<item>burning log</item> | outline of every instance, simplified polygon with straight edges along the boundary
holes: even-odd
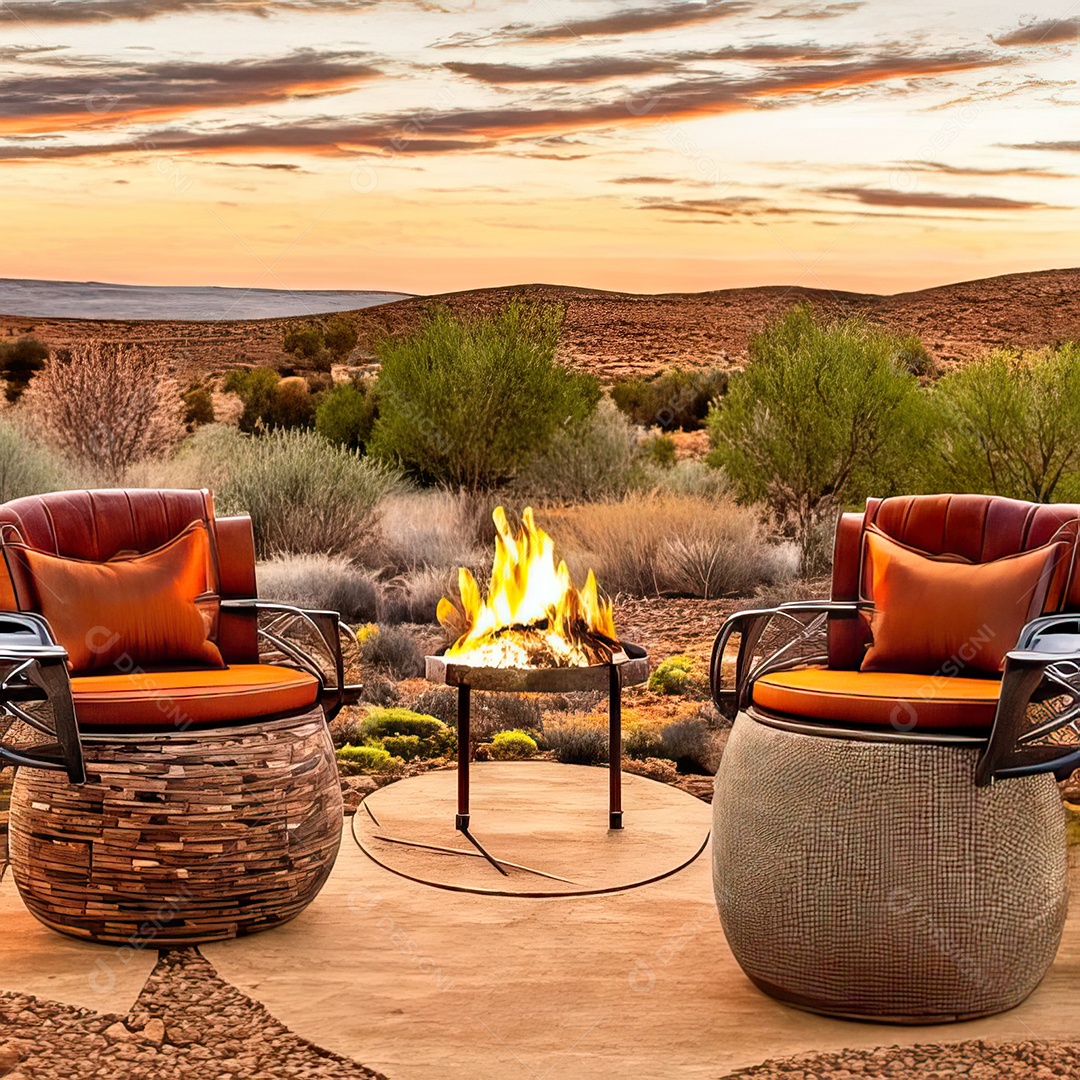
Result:
[[[532,508],[524,509],[521,529],[514,533],[501,506],[492,513],[497,532],[493,568],[486,599],[468,568],[459,569],[459,599],[442,598],[437,611],[439,621],[455,640],[445,655],[461,662],[486,667],[581,667],[610,663],[622,650],[614,624],[611,601],[601,596],[591,569],[581,590],[575,587],[564,561],[556,562],[553,539],[535,524]]]

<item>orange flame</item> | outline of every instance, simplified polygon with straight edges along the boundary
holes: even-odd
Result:
[[[513,533],[502,506],[492,513],[497,532],[491,580],[485,600],[473,575],[466,567],[459,570],[459,604],[443,597],[437,609],[440,623],[458,638],[445,654],[483,667],[585,666],[608,662],[619,649],[611,602],[600,595],[594,573],[590,570],[582,589],[575,588],[565,562],[556,562],[552,538],[535,524],[532,508],[524,509],[521,529]]]

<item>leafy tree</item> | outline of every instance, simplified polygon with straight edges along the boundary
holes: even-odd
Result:
[[[335,360],[344,361],[356,346],[358,339],[357,331],[351,321],[342,316],[335,316],[328,321],[323,335],[325,346]]]
[[[184,435],[183,402],[171,375],[169,362],[162,351],[94,340],[64,350],[35,378],[24,396],[25,406],[37,430],[70,459],[100,471],[109,483],[121,483],[130,465],[173,448]]]
[[[546,450],[557,430],[589,415],[601,394],[596,379],[574,372],[555,360],[563,313],[557,307],[529,305],[516,301],[491,317],[459,317],[444,309],[436,309],[416,333],[380,342],[376,349],[382,368],[377,384],[379,410],[368,452],[397,464],[422,481],[476,490],[491,488],[514,477],[536,453]]]
[[[934,390],[933,401],[943,466],[942,485],[952,490],[997,494],[1040,503],[1076,497],[1080,481],[1080,343],[1075,342],[1030,353],[996,351],[943,377]]]
[[[0,343],[0,373],[6,381],[5,394],[8,401],[14,403],[20,398],[35,374],[43,369],[49,356],[48,347],[41,341],[31,336],[25,336],[15,341]]]
[[[764,502],[800,542],[806,555],[819,523],[843,506],[873,495],[916,489],[923,479],[914,472],[918,455],[924,452],[928,418],[924,397],[900,352],[905,340],[857,319],[826,323],[818,320],[809,304],[796,307],[749,341],[750,362],[743,373],[733,378],[727,397],[710,413],[708,425],[714,450],[709,460],[726,470],[740,499]]]
[[[363,383],[354,382],[337,385],[325,395],[316,410],[315,425],[317,431],[331,442],[355,450],[364,450],[371,435],[377,414],[376,395],[367,389]]]

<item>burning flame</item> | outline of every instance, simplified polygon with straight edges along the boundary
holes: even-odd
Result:
[[[611,602],[600,596],[594,574],[590,569],[583,589],[575,589],[565,562],[556,563],[552,538],[535,524],[532,508],[524,509],[521,529],[514,534],[502,506],[492,512],[497,532],[492,576],[485,601],[476,580],[467,567],[459,570],[459,603],[443,598],[437,612],[440,623],[458,638],[445,654],[481,667],[570,667],[606,663],[621,649],[615,629]]]

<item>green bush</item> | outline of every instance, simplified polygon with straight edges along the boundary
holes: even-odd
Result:
[[[0,503],[25,496],[60,490],[72,486],[73,480],[71,471],[64,461],[36,442],[22,425],[5,420],[0,423]]]
[[[671,469],[675,466],[677,461],[675,440],[667,435],[658,435],[650,438],[642,445],[641,450],[643,456],[648,463],[660,469]]]
[[[514,485],[523,500],[562,503],[584,502],[624,496],[638,480],[638,452],[636,435],[631,425],[609,400],[603,399],[591,414],[556,431],[547,448],[534,455],[520,473]]]
[[[189,432],[193,431],[198,427],[215,423],[215,414],[212,393],[208,387],[199,385],[192,385],[182,396],[185,407],[185,423]]]
[[[512,303],[493,317],[458,317],[442,307],[431,314],[418,332],[402,337],[384,339],[375,349],[382,366],[377,385],[379,412],[369,447],[370,453],[397,464],[420,481],[476,490],[493,487],[516,476],[534,454],[546,449],[561,425],[585,418],[600,398],[597,380],[572,371],[555,360],[562,315],[558,308]]]
[[[931,397],[939,439],[940,458],[943,469],[938,485],[946,490],[988,493],[1038,502],[1073,500],[1080,490],[1080,342],[1032,353],[994,352],[942,377]]]
[[[227,375],[223,385],[225,392],[238,394],[243,405],[239,426],[242,432],[255,433],[277,429],[310,428],[315,421],[316,401],[304,380],[298,377],[282,378],[275,372],[267,368],[236,369]]]
[[[680,429],[688,431],[700,429],[712,403],[726,393],[729,375],[726,371],[716,368],[687,371],[675,368],[647,379],[634,379],[616,383],[611,392],[613,401],[634,423],[644,427],[659,427],[665,431]]]
[[[904,366],[901,355],[911,342],[856,318],[827,323],[819,320],[809,305],[801,305],[750,339],[747,369],[732,380],[728,395],[709,415],[708,425],[714,450],[710,460],[725,469],[738,496],[748,502],[765,503],[806,550],[815,523],[870,495],[884,496],[900,491],[920,490],[926,465],[912,449],[926,447],[930,414],[917,380]]]
[[[390,753],[406,760],[425,759],[444,756],[456,751],[456,732],[436,717],[419,714],[403,708],[372,709],[362,722],[361,731],[367,741],[379,743]]]
[[[315,426],[318,433],[331,442],[352,450],[363,451],[369,441],[377,413],[375,394],[366,389],[365,384],[352,382],[338,385],[324,395],[315,412]]]
[[[314,432],[277,430],[259,438],[247,437],[219,494],[222,513],[251,513],[255,533],[257,553],[261,559],[277,554],[319,553],[352,556],[364,548],[380,500],[396,486],[397,480],[387,468],[328,442]]]
[[[344,316],[334,316],[328,320],[323,335],[325,346],[335,360],[344,361],[356,346],[358,339],[357,332],[352,322]]]
[[[36,373],[43,369],[49,356],[49,349],[43,342],[31,336],[25,336],[16,340],[0,343],[0,373],[6,382],[5,393],[6,399],[13,403],[17,401],[25,390]]]
[[[667,695],[681,695],[692,689],[696,681],[697,663],[693,657],[681,654],[664,659],[650,675],[648,685],[650,690]]]
[[[401,759],[396,759],[383,747],[365,745],[359,746],[347,745],[336,751],[337,759],[357,767],[365,772],[384,773],[393,773],[399,771],[404,763]]]
[[[283,339],[283,348],[285,352],[310,360],[319,357],[324,348],[324,334],[318,326],[310,324],[303,325],[290,327],[285,333]]]
[[[490,755],[492,759],[501,761],[508,760],[520,760],[534,756],[538,751],[537,741],[524,731],[513,729],[499,732],[495,734],[490,746]]]

